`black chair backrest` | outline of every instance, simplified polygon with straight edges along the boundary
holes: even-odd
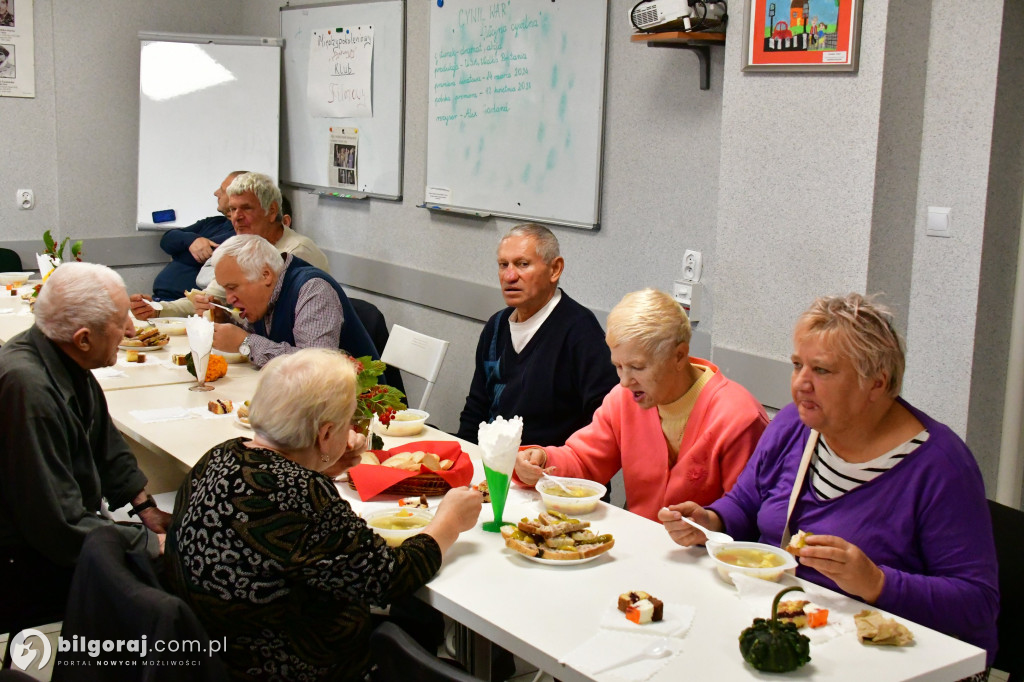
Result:
[[[349,297],[351,303],[360,319],[370,336],[379,354],[383,353],[389,337],[388,328],[384,316],[375,305],[365,300]],[[401,391],[405,392],[400,370],[396,368],[388,367],[385,372],[383,382]]]
[[[374,630],[370,637],[371,662],[374,666],[371,672],[372,682],[479,682],[477,678],[442,660],[427,651],[408,634],[394,623],[384,622]]]
[[[24,271],[20,257],[17,252],[7,248],[0,248],[0,272],[19,272]]]
[[[228,678],[227,670],[219,657],[207,653],[211,644],[222,644],[223,640],[212,642],[194,614],[185,602],[162,589],[146,550],[147,534],[138,533],[133,541],[129,529],[109,525],[88,533],[76,567],[62,629],[62,637],[67,641],[122,640],[139,643],[145,634],[148,647],[144,657],[129,650],[99,653],[95,658],[87,651],[57,652],[52,680],[117,680],[222,680]],[[156,651],[155,640],[176,643],[175,651]],[[179,649],[184,640],[201,642],[200,651]],[[134,665],[110,665],[110,661],[135,661]],[[96,665],[101,659],[106,665]]]
[[[1024,512],[989,500],[989,507],[992,519],[999,569],[1000,611],[997,623],[999,648],[993,667],[1009,674],[1009,682],[1021,682],[1024,678],[1024,603],[1024,584],[1021,579],[1024,574],[1024,525]]]

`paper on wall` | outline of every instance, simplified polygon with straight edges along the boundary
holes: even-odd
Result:
[[[336,187],[358,189],[358,128],[330,127],[328,172],[329,186]]]
[[[371,92],[373,57],[373,26],[358,26],[338,29],[327,28],[311,31],[307,92],[307,103],[310,114],[315,117],[349,118],[372,117],[372,103]]]

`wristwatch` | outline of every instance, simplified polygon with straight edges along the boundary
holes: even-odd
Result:
[[[250,355],[251,351],[250,347],[246,338],[240,345],[238,349],[239,354],[248,359]]]
[[[129,516],[138,516],[144,510],[150,508],[157,508],[157,504],[151,496],[148,493],[145,500],[136,505],[132,505],[131,509],[128,513]]]

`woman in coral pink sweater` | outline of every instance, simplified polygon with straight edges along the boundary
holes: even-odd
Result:
[[[621,383],[605,397],[591,424],[574,433],[562,447],[528,448],[519,453],[515,476],[524,484],[534,485],[543,471],[604,482],[622,469],[628,510],[656,521],[659,508],[685,500],[703,500],[708,505],[731,488],[747,462],[768,422],[764,409],[745,388],[727,379],[712,363],[689,357],[690,325],[684,310],[667,294],[650,288],[626,295],[608,316],[606,340]]]

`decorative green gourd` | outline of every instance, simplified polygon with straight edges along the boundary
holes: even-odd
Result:
[[[782,596],[791,591],[801,591],[801,587],[790,587],[778,592],[773,601],[770,621],[760,618],[754,619],[753,624],[742,632],[739,637],[740,650],[744,660],[757,670],[767,672],[790,672],[810,661],[809,639],[799,632],[794,623],[778,621],[778,606]]]

